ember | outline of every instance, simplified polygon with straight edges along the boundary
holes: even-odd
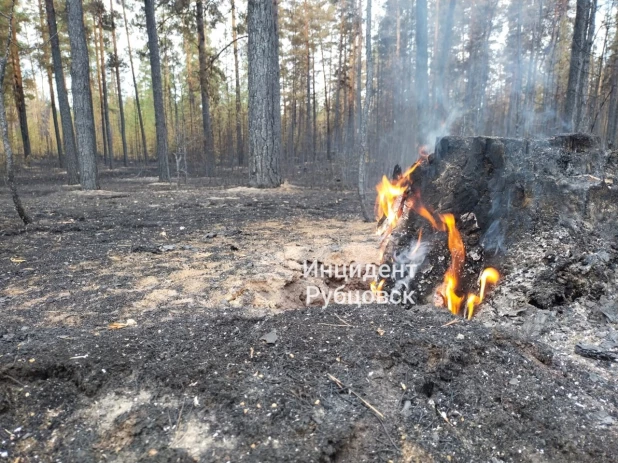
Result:
[[[435,214],[422,204],[419,190],[413,187],[412,175],[416,169],[430,158],[423,146],[419,152],[419,159],[402,175],[397,176],[391,181],[387,176],[383,176],[382,180],[376,187],[377,192],[376,207],[377,233],[380,237],[380,262],[384,261],[384,253],[392,232],[402,215],[409,210],[414,212],[426,220],[434,230],[447,233],[447,242],[451,260],[450,265],[445,274],[443,283],[436,289],[435,305],[446,306],[453,315],[460,314],[464,300],[466,301],[463,315],[469,319],[473,316],[476,307],[482,303],[488,284],[496,284],[499,279],[499,273],[496,269],[489,267],[483,270],[479,279],[480,283],[480,291],[478,295],[470,293],[465,297],[458,294],[460,274],[465,262],[465,247],[457,226],[454,215],[449,213],[441,214]],[[371,289],[376,293],[383,290],[386,280],[382,280],[371,283]],[[415,247],[410,253],[415,254],[419,249],[421,244],[422,230],[420,228],[418,240]]]

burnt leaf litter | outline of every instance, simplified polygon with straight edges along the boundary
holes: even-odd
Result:
[[[242,251],[243,237],[260,232],[260,221],[280,221],[292,228],[300,217],[320,222],[335,216],[342,221],[358,220],[357,199],[352,192],[336,192],[337,202],[320,191],[306,189],[282,200],[280,191],[259,195],[248,190],[229,200],[226,190],[193,184],[183,190],[126,180],[136,176],[132,170],[104,175],[104,190],[121,191],[127,196],[82,196],[59,186],[61,180],[47,173],[23,179],[24,201],[37,221],[25,231],[13,217],[7,195],[1,195],[0,244],[0,461],[87,462],[301,461],[306,462],[614,462],[618,453],[615,361],[602,357],[612,346],[591,345],[574,337],[566,354],[538,340],[540,317],[531,317],[527,331],[518,323],[489,326],[476,319],[455,321],[447,312],[424,304],[407,309],[390,305],[307,307],[283,311],[247,311],[230,308],[201,311],[156,305],[132,322],[111,330],[119,310],[132,299],[131,281],[122,276],[95,271],[108,265],[111,254],[147,253],[161,260],[174,253],[196,253],[195,241],[207,246],[211,262],[226,262]],[[616,308],[608,302],[590,310],[590,320],[604,328],[610,344]],[[520,312],[511,309],[500,319],[517,321]],[[550,313],[559,324],[563,314],[534,308],[539,313]],[[169,269],[159,263],[153,270],[164,276]],[[576,348],[591,355],[572,355]],[[106,297],[96,297],[103,287]]]

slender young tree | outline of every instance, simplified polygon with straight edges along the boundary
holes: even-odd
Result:
[[[148,39],[149,54],[151,69],[151,75],[155,113],[155,125],[156,131],[158,170],[159,180],[166,182],[170,180],[170,176],[168,158],[168,149],[167,130],[165,114],[163,88],[159,48],[154,0],[145,0],[146,23]]]
[[[17,108],[19,123],[25,158],[29,158],[32,153],[31,148],[31,144],[28,126],[26,102],[24,93],[20,59],[17,38],[17,33],[16,16],[13,14],[12,19],[13,23],[11,27],[12,36],[10,42],[11,46],[10,51],[11,62],[13,74],[13,88],[16,108]]]
[[[14,16],[15,0],[13,0],[7,17],[8,21],[8,26],[7,43],[2,56],[0,56],[0,133],[3,143],[6,161],[6,180],[9,187],[15,208],[18,215],[26,226],[33,221],[26,212],[20,200],[14,176],[13,159],[13,154],[9,138],[5,104],[4,86],[3,84],[13,35],[12,32],[14,27],[13,20]]]
[[[242,131],[242,116],[241,95],[241,91],[239,73],[238,44],[238,35],[236,21],[236,17],[235,0],[231,0],[232,33],[234,58],[235,82],[235,113],[236,135],[236,141],[238,160],[238,165],[242,166],[244,162],[244,143]]]
[[[277,0],[249,0],[247,16],[248,25],[249,103],[249,125],[248,130],[250,177],[251,184],[257,187],[277,187],[281,184],[280,167],[281,131],[278,28]]]
[[[126,132],[126,127],[124,109],[122,92],[120,74],[120,64],[121,64],[118,53],[116,33],[115,14],[113,4],[113,0],[110,0],[110,14],[113,49],[114,56],[113,54],[112,66],[115,70],[120,120],[121,134],[123,153],[123,164],[126,168],[128,164],[128,154]],[[130,37],[128,37],[128,41],[130,41]]]
[[[417,144],[420,146],[428,142],[427,138],[427,114],[429,107],[428,70],[428,42],[427,9],[427,0],[416,0],[416,48],[417,46],[416,55],[417,60],[416,67],[416,87],[417,109]]]
[[[203,8],[203,4],[202,0],[197,0],[196,9],[196,14],[198,34],[198,48],[199,70],[202,107],[203,141],[204,158],[205,158],[204,172],[208,176],[214,175],[215,160],[214,143],[212,132],[210,109],[210,99],[208,87],[208,67],[205,40]]]
[[[75,115],[75,127],[79,156],[82,188],[86,190],[95,190],[99,188],[96,152],[96,139],[90,80],[90,69],[88,51],[85,35],[82,0],[67,0],[68,27],[72,61],[71,62],[71,75],[73,102],[73,107]]]
[[[56,21],[56,15],[53,0],[45,0],[46,15],[49,32],[53,67],[59,106],[62,129],[62,138],[66,160],[69,186],[80,182],[79,175],[79,164],[72,119],[71,110],[69,104],[68,93],[66,88]]]
[[[360,134],[360,152],[359,171],[358,190],[362,213],[365,221],[370,221],[371,219],[367,205],[366,192],[366,165],[369,160],[369,147],[368,132],[369,110],[373,95],[373,66],[371,36],[372,11],[372,0],[367,0],[366,21],[366,64],[367,74],[366,81],[365,102],[361,119]]]
[[[571,131],[575,129],[575,120],[576,108],[580,95],[578,95],[579,81],[584,60],[587,19],[591,5],[590,0],[577,0],[576,7],[576,12],[573,36],[571,46],[571,57],[569,65],[569,71],[567,89],[563,117],[563,128],[567,131]]]
[[[109,115],[109,110],[107,84],[107,77],[105,61],[105,46],[103,36],[103,20],[104,8],[102,3],[100,3],[101,9],[98,13],[98,32],[100,64],[100,70],[102,89],[103,115],[105,123],[105,130],[103,135],[107,141],[108,158],[110,170],[114,168],[114,160],[113,139]]]
[[[42,0],[38,0],[39,18],[39,25],[43,42],[42,49],[42,64],[45,69],[47,79],[48,89],[50,93],[50,103],[57,147],[59,167],[61,168],[65,168],[65,162],[57,111],[55,93],[53,85],[53,75],[48,46],[49,39],[45,25],[45,17],[43,11],[43,7]]]
[[[148,163],[148,155],[145,132],[141,108],[138,85],[137,83],[132,53],[131,40],[127,40],[129,60],[135,96],[136,110],[139,122],[144,162]],[[126,13],[125,0],[121,0],[121,2],[126,33],[128,38],[130,37],[129,27]]]

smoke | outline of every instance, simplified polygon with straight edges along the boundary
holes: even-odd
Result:
[[[409,285],[416,275],[424,261],[429,249],[428,243],[420,241],[413,241],[408,248],[394,254],[393,276],[402,276],[395,283],[391,291],[401,294]]]

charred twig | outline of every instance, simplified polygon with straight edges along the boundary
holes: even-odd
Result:
[[[9,375],[5,374],[4,373],[3,377],[10,380],[14,382],[22,387],[27,387],[27,385],[19,381],[13,377]]]
[[[462,320],[458,319],[454,319],[441,326],[442,327],[447,327],[458,323]]]
[[[396,452],[400,452],[399,448],[391,436],[386,428],[384,421],[384,415],[378,410],[374,406],[364,399],[357,393],[348,386],[344,384],[338,379],[331,374],[327,374],[328,378],[339,387],[340,390],[347,390],[348,393],[355,396],[365,407],[372,411],[380,423],[382,427],[385,434],[388,438]]]
[[[343,323],[348,326],[352,327],[352,325],[351,325],[338,315],[336,314],[334,315]]]
[[[380,420],[384,420],[384,415],[372,405],[364,399],[357,393],[348,386],[344,385],[341,381],[332,375],[327,373],[328,378],[337,385],[340,389],[344,390],[344,389],[361,401],[361,403],[375,414]]]

